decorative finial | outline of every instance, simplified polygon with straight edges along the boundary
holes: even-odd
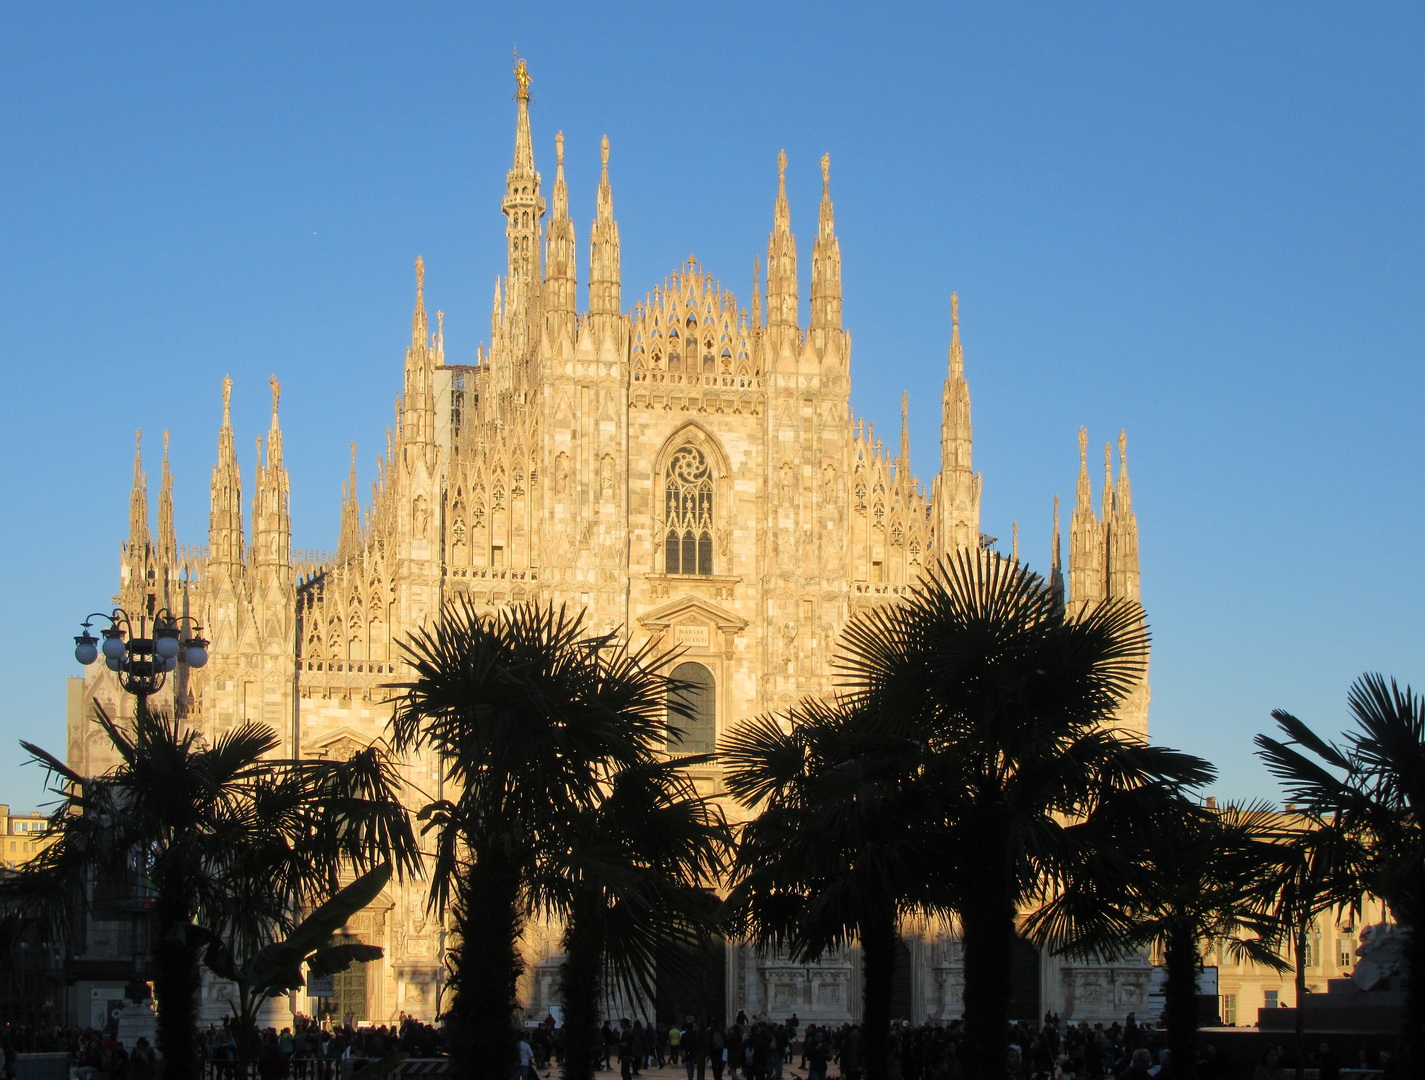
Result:
[[[1081,462],[1081,468],[1086,468],[1087,454],[1087,428],[1082,426],[1079,430],[1079,442]]]
[[[277,413],[281,390],[280,384],[274,373],[269,379],[269,384],[271,388],[273,400],[273,413],[275,418]]]
[[[1122,429],[1118,439],[1121,465],[1126,468],[1126,429]]]
[[[170,433],[166,428],[163,433],[163,459],[166,464],[168,460],[169,441]]]
[[[233,384],[230,375],[225,375],[223,382],[223,411],[225,423],[230,418],[230,403],[231,391]]]
[[[422,257],[418,255],[415,264],[417,278],[418,294],[423,292],[424,264]]]
[[[825,153],[821,160],[821,169],[823,178],[824,196],[829,195],[829,174],[830,158],[829,153]]]
[[[903,426],[907,423],[908,415],[908,392],[903,391],[902,402],[902,420]]]
[[[556,132],[556,147],[557,165],[562,167],[564,155],[564,139],[562,131]]]
[[[603,169],[606,175],[609,159],[610,145],[608,137],[605,133],[601,140],[601,159]]]
[[[952,292],[951,302],[952,310],[952,324],[958,327],[958,293]]]
[[[778,159],[779,179],[779,195],[785,196],[785,173],[787,162],[787,158],[784,149],[779,151]]]
[[[1019,555],[1018,528],[1016,519],[1012,524],[1012,559],[1018,563]]]
[[[517,99],[524,101],[529,101],[529,87],[532,80],[528,72],[525,60],[519,57],[515,52],[516,64],[514,72],[517,82]]]

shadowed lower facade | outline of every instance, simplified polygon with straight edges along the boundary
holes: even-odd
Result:
[[[829,662],[841,627],[862,607],[893,601],[939,557],[993,540],[980,534],[981,475],[973,471],[970,401],[955,301],[943,398],[940,458],[927,490],[912,471],[904,410],[897,444],[888,445],[850,411],[851,337],[841,322],[841,260],[830,194],[829,158],[822,158],[823,193],[810,267],[810,325],[799,325],[800,277],[781,157],[766,259],[755,259],[748,307],[692,258],[626,309],[606,140],[586,266],[587,306],[578,310],[577,244],[564,180],[562,135],[555,138],[556,170],[548,195],[535,165],[527,78],[521,62],[514,159],[500,208],[507,221],[507,271],[495,285],[489,341],[470,364],[446,363],[441,312],[428,319],[423,262],[417,260],[413,318],[395,414],[368,503],[357,493],[354,445],[335,552],[294,552],[276,379],[271,380],[272,417],[245,491],[224,382],[207,544],[177,545],[166,440],[156,530],[151,530],[146,478],[136,451],[128,541],[122,546],[119,602],[127,609],[192,614],[213,642],[207,667],[175,670],[161,702],[212,735],[251,719],[278,730],[287,756],[344,757],[380,738],[392,711],[384,685],[404,678],[398,642],[458,593],[492,609],[531,598],[586,610],[591,628],[682,647],[677,675],[697,687],[685,750],[706,750],[735,722],[831,689]],[[321,1001],[298,995],[295,1008],[384,1021],[402,1012],[428,1018],[437,1013],[445,935],[419,887],[393,886],[346,929],[351,936],[383,946],[387,956],[346,977]],[[1062,566],[1057,499],[1048,573],[1072,604],[1139,595],[1137,537],[1123,439],[1105,450],[1105,473],[1096,507],[1085,433],[1079,432],[1080,477]],[[807,966],[731,943],[720,949],[719,1007],[833,1023],[859,1016],[859,956],[854,947]],[[1136,957],[1115,965],[1071,965],[1026,951],[1016,963],[1016,997],[1028,1017],[1052,1009],[1075,1019],[1117,1016],[1146,1004],[1148,966]],[[909,1018],[959,1016],[963,969],[957,943],[943,928],[907,925],[899,993]],[[133,706],[101,663],[69,686],[68,762],[82,773],[107,767],[93,705],[130,717]],[[532,929],[522,1002],[539,1019],[557,1002],[557,933]],[[403,765],[415,806],[443,783],[434,762],[417,756]],[[1117,722],[1146,737],[1149,692],[1145,681],[1124,704]],[[209,1016],[226,1014],[223,984],[205,986]],[[716,767],[696,776],[701,791],[721,792]],[[73,990],[86,1001],[105,981],[89,978]],[[685,1010],[670,987],[660,989],[659,1004]],[[103,924],[92,924],[91,953],[105,941]]]

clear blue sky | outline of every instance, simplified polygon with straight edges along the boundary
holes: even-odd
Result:
[[[1072,500],[1081,423],[1095,448],[1127,427],[1147,606],[1154,631],[1152,737],[1216,761],[1220,796],[1275,795],[1249,744],[1279,706],[1333,731],[1344,720],[1347,683],[1368,668],[1422,683],[1422,404],[1425,267],[1425,19],[1418,4],[706,5],[113,5],[8,4],[0,18],[0,402],[8,464],[1,522],[0,800],[28,808],[41,800],[40,773],[19,767],[18,737],[64,752],[64,688],[76,623],[116,591],[136,428],[144,429],[151,497],[157,502],[160,432],[172,430],[179,542],[204,543],[223,376],[230,371],[245,481],[268,407],[267,375],[279,375],[298,547],[334,546],[349,442],[357,439],[365,488],[398,390],[418,253],[426,259],[428,300],[445,311],[449,358],[467,361],[488,331],[490,293],[503,259],[499,201],[514,139],[510,48],[516,42],[534,74],[536,161],[551,180],[555,130],[563,132],[583,279],[602,133],[609,135],[628,304],[694,253],[747,303],[753,257],[764,253],[783,146],[805,298],[823,152],[830,152],[857,410],[894,438],[902,389],[910,391],[913,463],[924,480],[934,471],[951,290],[959,291],[986,531],[1005,539],[1018,519],[1024,553],[1046,562],[1053,494]]]

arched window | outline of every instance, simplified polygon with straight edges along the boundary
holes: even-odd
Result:
[[[675,452],[667,468],[665,492],[665,572],[671,574],[712,575],[713,489],[711,471],[704,454],[694,446],[686,445]]]
[[[676,666],[670,675],[675,684],[669,698],[668,718],[670,751],[687,754],[710,753],[715,749],[716,727],[716,694],[713,674],[704,666],[694,662],[686,662]]]

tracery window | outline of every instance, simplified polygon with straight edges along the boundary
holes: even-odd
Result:
[[[675,452],[667,468],[665,483],[665,573],[712,575],[713,489],[711,470],[704,454],[696,446],[686,445]]]

